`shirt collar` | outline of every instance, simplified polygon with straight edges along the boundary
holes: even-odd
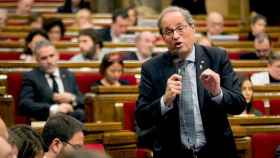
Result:
[[[186,60],[191,62],[194,63],[195,61],[195,46],[193,45],[191,53],[187,56]]]
[[[59,79],[60,75],[59,70],[60,69],[56,68],[53,73],[52,73],[54,77],[58,77]],[[49,74],[46,73],[45,76],[49,77]]]

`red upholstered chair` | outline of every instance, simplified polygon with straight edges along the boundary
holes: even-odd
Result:
[[[240,53],[228,53],[229,59],[233,60],[233,59],[237,60],[235,59],[240,59]]]
[[[91,88],[92,84],[96,82],[96,81],[101,79],[102,78],[100,74],[95,72],[75,72],[75,77],[80,90],[82,93],[86,93],[91,91]]]
[[[91,91],[91,87],[96,81],[101,79],[102,77],[99,73],[95,72],[75,72],[75,76],[76,80],[81,92],[84,93],[90,92]],[[121,78],[121,79],[126,80],[128,81],[129,85],[136,85],[137,83],[137,81],[134,75],[135,74],[123,74]]]
[[[280,100],[270,100],[270,115],[280,115]]]
[[[265,114],[265,109],[263,100],[254,100],[253,103],[254,108],[255,108],[261,112],[261,113]]]
[[[18,52],[0,52],[0,60],[19,60],[20,58],[20,53]]]
[[[131,73],[133,74],[123,74],[121,78],[123,80],[127,80],[129,85],[137,85],[137,79],[135,78],[135,74]]]
[[[275,151],[278,145],[280,145],[280,133],[257,133],[252,136],[252,152],[253,158],[275,158]]]
[[[23,72],[9,72],[11,73],[7,73],[8,78],[7,79],[7,92],[13,96],[15,105],[15,115],[14,113],[15,118],[15,122],[18,123],[24,123],[29,124],[30,122],[30,120],[26,117],[22,115],[20,115],[20,112],[18,107],[20,91],[21,91],[22,82],[22,78]]]
[[[124,125],[123,125],[125,130],[134,131],[135,131],[135,126],[134,122],[135,118],[134,114],[136,106],[136,102],[135,101],[133,102],[126,102],[123,104],[124,116]],[[153,157],[153,154],[151,150],[143,148],[137,148],[136,153],[136,157],[139,158],[149,158]]]
[[[59,54],[60,60],[69,60],[74,56],[77,54],[81,53],[77,51],[70,51],[72,52],[69,51],[65,52],[67,51],[63,52],[65,51],[60,51]]]
[[[134,119],[134,114],[136,106],[136,102],[126,102],[126,104],[125,102],[123,106],[124,114],[124,123],[123,125],[125,130],[135,131],[135,126],[134,121],[135,117]]]

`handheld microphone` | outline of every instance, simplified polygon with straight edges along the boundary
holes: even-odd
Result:
[[[183,68],[184,60],[183,60],[179,57],[178,52],[174,52],[172,55],[172,59],[173,63],[174,64],[176,69],[176,73],[181,76],[183,75]]]

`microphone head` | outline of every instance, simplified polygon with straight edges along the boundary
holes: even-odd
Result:
[[[172,55],[172,60],[174,65],[176,69],[177,74],[181,75],[182,74],[182,70],[181,69],[184,63],[184,59],[183,61],[179,56],[179,53],[177,52],[173,52]]]

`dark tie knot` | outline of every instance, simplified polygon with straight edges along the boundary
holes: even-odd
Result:
[[[49,73],[49,75],[51,79],[55,79],[57,77],[55,75],[51,73],[50,75]]]

